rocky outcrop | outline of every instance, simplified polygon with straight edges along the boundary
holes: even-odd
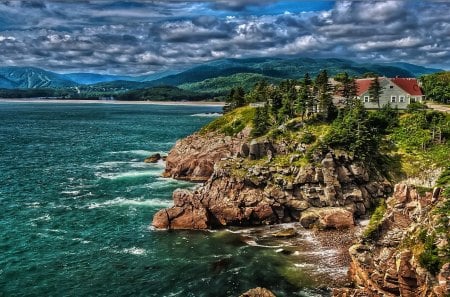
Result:
[[[151,155],[145,159],[144,160],[145,163],[156,163],[160,160],[165,158],[166,157],[162,157],[161,154],[157,153]]]
[[[378,198],[386,196],[391,190],[390,184],[382,178],[369,180],[369,173],[363,164],[355,161],[345,154],[336,155],[328,152],[321,160],[320,164],[301,167],[291,166],[285,167],[266,165],[246,165],[242,157],[218,162],[213,173],[206,183],[192,192],[183,191],[182,195],[177,191],[174,195],[174,207],[162,210],[155,215],[153,225],[158,228],[181,229],[217,228],[230,225],[245,226],[300,221],[304,227],[310,228],[314,226],[321,228],[345,228],[353,225],[353,217],[359,217],[375,204]]]
[[[257,288],[251,289],[239,296],[242,297],[276,297],[272,292],[264,288],[258,287]]]
[[[387,200],[387,209],[380,223],[377,238],[362,240],[350,248],[351,261],[350,274],[358,288],[354,289],[336,289],[333,296],[401,296],[405,297],[422,296],[426,297],[436,296],[441,297],[450,296],[450,263],[445,264],[435,277],[418,263],[418,255],[423,248],[417,238],[418,234],[424,234],[435,228],[436,224],[433,214],[433,208],[438,202],[439,194],[438,190],[420,196],[415,188],[402,184],[397,184],[393,196]],[[437,237],[437,241],[446,239]]]
[[[214,165],[222,159],[235,156],[240,153],[243,145],[246,141],[249,133],[249,129],[245,129],[235,137],[228,136],[211,132],[205,135],[201,135],[197,133],[178,141],[168,154],[166,161],[166,168],[162,176],[197,182],[205,182],[213,173],[214,169]]]

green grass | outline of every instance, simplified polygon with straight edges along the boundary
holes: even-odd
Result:
[[[379,234],[380,229],[382,220],[387,208],[386,203],[384,199],[380,200],[379,204],[373,213],[371,217],[368,225],[365,229],[362,236],[364,240],[370,240],[368,241],[376,240]]]
[[[245,127],[250,126],[255,115],[255,108],[248,106],[238,108],[216,119],[204,127],[200,130],[200,134],[205,134],[209,132],[217,132],[222,133],[229,136],[233,136],[242,131]]]

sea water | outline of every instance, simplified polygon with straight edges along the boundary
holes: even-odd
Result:
[[[167,231],[153,230],[150,226],[153,214],[160,209],[172,205],[171,194],[177,188],[189,188],[195,185],[161,177],[164,163],[146,164],[144,158],[154,153],[167,153],[177,140],[195,131],[213,119],[221,107],[99,104],[2,103],[0,110],[0,296],[237,296],[250,288],[261,286],[269,288],[279,296],[320,296],[329,294],[326,290],[314,289],[321,283],[312,279],[299,263],[288,262],[277,246],[260,246],[246,243],[237,232]]]

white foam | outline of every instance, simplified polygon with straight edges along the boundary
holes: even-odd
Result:
[[[223,115],[220,113],[196,113],[198,114],[193,114],[190,116],[199,117],[219,117]]]
[[[163,152],[157,152],[145,150],[124,150],[126,151],[109,152],[111,154],[132,154],[142,156],[149,156],[153,154],[160,153],[160,154]]]
[[[51,216],[49,214],[45,214],[45,215],[32,219],[29,220],[31,221],[49,221],[51,220]]]
[[[80,194],[80,191],[76,190],[72,190],[74,191],[62,191],[59,193],[73,196],[76,196]]]
[[[92,209],[104,207],[117,206],[136,206],[157,207],[169,207],[173,204],[171,200],[157,199],[148,199],[144,200],[132,199],[128,199],[121,197],[116,197],[118,198],[100,203],[93,202],[86,206],[87,208]]]
[[[146,254],[146,253],[145,249],[138,248],[134,247],[126,249],[125,249],[121,252],[134,255],[142,255]]]
[[[92,241],[85,240],[81,238],[73,238],[72,241],[76,241],[81,243],[83,244],[87,244],[91,242]]]
[[[134,171],[130,171],[121,173],[96,173],[95,175],[102,178],[114,180],[118,179],[129,178],[141,177],[152,176],[160,176],[162,171],[158,170],[150,170],[140,171],[132,170]]]
[[[41,207],[40,202],[34,202],[30,203],[25,203],[25,206],[26,204],[28,208],[39,208]]]

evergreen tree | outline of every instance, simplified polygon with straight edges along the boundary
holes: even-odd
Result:
[[[307,72],[304,76],[303,83],[304,89],[304,93],[302,97],[305,101],[304,100],[305,108],[305,114],[313,113],[316,109],[316,104],[315,99],[311,91],[312,81],[308,73]]]
[[[353,99],[354,101],[357,93],[357,87],[355,79],[348,76],[347,72],[344,72],[341,77],[341,81],[342,85],[340,92],[341,96],[344,97],[345,101],[345,106],[347,109],[352,108],[353,104]]]
[[[278,112],[282,106],[282,94],[279,87],[274,87],[276,88],[272,88],[269,95],[271,100],[271,113],[274,117],[276,122],[279,122]]]
[[[377,103],[378,107],[379,109],[380,107],[380,97],[382,93],[382,89],[380,85],[379,77],[377,75],[372,81],[369,88],[369,92],[371,101]]]
[[[315,85],[316,93],[318,98],[319,106],[319,111],[322,117],[327,120],[331,120],[335,117],[336,113],[336,109],[332,101],[332,90],[331,86],[328,81],[328,75],[326,70],[322,70],[319,74],[316,79]]]
[[[265,104],[264,107],[260,107],[256,108],[255,116],[253,119],[253,125],[252,136],[257,137],[261,136],[267,133],[267,132],[269,128],[269,117],[268,106],[269,105]]]

